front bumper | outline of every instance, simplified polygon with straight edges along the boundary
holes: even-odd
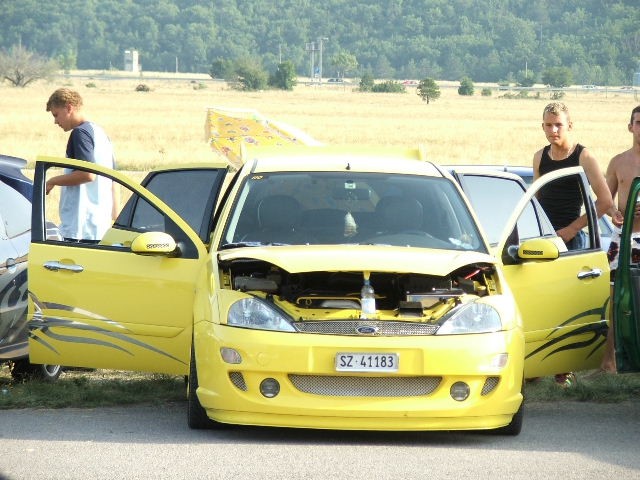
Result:
[[[203,323],[196,325],[195,334],[196,359],[199,381],[198,396],[209,417],[221,423],[308,428],[373,430],[445,430],[492,429],[508,424],[522,402],[522,382],[524,342],[521,330],[472,335],[393,337],[351,337],[256,331]],[[400,360],[399,371],[392,373],[348,373],[335,371],[335,356],[339,352],[397,353]],[[260,383],[267,378],[277,380],[280,392],[273,398],[267,398],[260,393]],[[465,382],[469,388],[469,396],[463,401],[453,400],[450,391],[455,382]],[[220,347],[231,348],[240,353],[241,363],[231,364],[224,362],[220,353]],[[507,359],[503,366],[496,366],[495,359],[507,353]]]

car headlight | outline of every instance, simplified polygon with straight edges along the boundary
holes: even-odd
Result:
[[[229,310],[227,321],[228,325],[252,329],[277,331],[286,332],[294,332],[295,330],[286,316],[271,305],[258,298],[251,297],[241,299],[232,304]]]
[[[485,333],[499,331],[503,328],[500,316],[497,310],[489,304],[478,302],[471,302],[460,306],[445,315],[441,320],[441,325],[436,335],[464,334]]]

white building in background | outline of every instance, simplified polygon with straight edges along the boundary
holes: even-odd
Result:
[[[134,73],[140,72],[139,56],[137,50],[124,50],[124,70],[130,72],[136,72]]]

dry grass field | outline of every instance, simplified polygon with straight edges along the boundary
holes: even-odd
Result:
[[[492,97],[481,97],[479,85],[474,97],[460,97],[455,88],[442,88],[442,97],[428,106],[410,89],[407,94],[366,94],[355,91],[356,85],[313,87],[300,85],[292,92],[271,91],[246,93],[234,91],[204,76],[195,82],[187,78],[166,80],[138,79],[103,79],[96,75],[36,84],[24,89],[16,89],[0,82],[0,153],[22,157],[33,163],[38,155],[64,156],[67,134],[54,124],[50,113],[45,111],[46,99],[56,87],[69,86],[80,91],[84,98],[86,115],[104,127],[115,145],[119,168],[141,172],[162,164],[214,160],[215,156],[204,139],[205,108],[214,105],[235,108],[254,108],[266,116],[295,126],[327,144],[346,144],[391,145],[409,147],[424,144],[431,160],[440,163],[530,164],[534,152],[546,142],[540,127],[542,110],[549,101],[548,97],[515,100],[500,98],[504,92],[494,91]],[[67,372],[57,384],[12,383],[6,366],[0,369],[0,385],[7,393],[0,397],[0,409],[34,406],[91,406],[140,401],[159,403],[184,399],[183,378],[167,378],[160,382],[153,376],[137,377],[130,373],[114,372],[105,381],[104,372]],[[631,109],[640,101],[631,94],[576,91],[567,94],[564,100],[573,112],[575,138],[591,148],[605,170],[610,156],[630,147],[631,139],[626,127]],[[637,397],[640,380],[636,374],[603,378],[592,385],[580,384],[574,389],[558,389],[550,379],[526,386],[528,401],[569,400],[617,401]],[[135,86],[141,83],[149,84],[151,92],[135,92]]]
[[[196,81],[188,79],[151,79],[148,73],[149,79],[105,79],[101,76],[62,78],[53,83],[40,82],[24,89],[16,89],[0,83],[0,153],[22,157],[33,162],[38,154],[64,156],[67,134],[57,127],[44,107],[49,94],[58,86],[69,86],[80,91],[84,98],[87,117],[102,125],[115,143],[119,169],[144,171],[160,164],[211,160],[215,157],[204,138],[205,108],[214,105],[236,108],[254,108],[266,116],[295,126],[327,144],[345,144],[394,145],[408,147],[424,144],[431,160],[442,163],[530,164],[533,153],[546,142],[540,127],[542,108],[550,101],[547,95],[525,99],[501,99],[504,92],[494,91],[492,97],[481,97],[479,85],[473,98],[458,96],[456,88],[442,88],[442,98],[429,104],[424,103],[411,88],[407,94],[358,93],[355,85],[313,87],[299,84],[294,91],[237,92],[205,76]],[[630,111],[639,102],[632,93],[582,92],[577,90],[568,93],[564,99],[572,110],[575,138],[593,151],[604,169],[611,156],[629,147],[631,139],[626,127]],[[136,92],[135,87],[142,82],[151,87],[151,92]]]

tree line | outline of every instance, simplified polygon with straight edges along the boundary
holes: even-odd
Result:
[[[17,45],[57,62],[64,69],[122,69],[124,50],[134,49],[139,51],[143,71],[210,72],[215,62],[241,62],[260,65],[274,75],[285,61],[298,75],[311,76],[321,71],[324,77],[349,75],[361,77],[365,73],[384,79],[425,79],[459,80],[465,76],[481,82],[541,82],[544,73],[556,68],[568,69],[576,83],[603,85],[630,85],[635,71],[640,70],[640,11],[635,0],[536,0],[381,0],[377,2],[366,0],[52,0],[4,0],[0,26],[0,49],[7,51]]]

